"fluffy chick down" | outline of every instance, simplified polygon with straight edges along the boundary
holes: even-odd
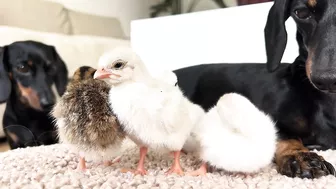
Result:
[[[121,152],[121,147],[124,141],[125,136],[115,115],[108,105],[108,96],[110,88],[104,81],[92,79],[95,69],[86,66],[77,69],[65,93],[54,107],[51,115],[55,118],[60,142],[70,144],[75,152],[80,153],[88,160],[107,161],[114,157],[119,156]]]
[[[124,130],[128,133],[129,137],[138,144],[149,146],[154,149],[164,152],[168,149],[175,151],[182,148],[193,127],[204,113],[202,109],[185,98],[182,93],[178,88],[173,86],[171,87],[154,89],[140,83],[134,83],[126,86],[118,87],[113,87],[110,92],[110,104],[116,111],[118,117],[122,122]],[[129,100],[118,101],[122,98],[128,99]]]
[[[276,150],[277,138],[277,130],[273,121],[270,117],[260,110],[245,97],[236,93],[229,93],[223,95],[215,106],[209,110],[193,131],[184,146],[184,150],[188,152],[195,152],[205,162],[213,166],[227,171],[236,172],[251,173],[256,172],[272,163],[273,158]]]

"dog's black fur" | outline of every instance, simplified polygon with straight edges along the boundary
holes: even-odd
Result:
[[[53,144],[58,142],[55,128],[49,113],[56,100],[55,95],[52,90],[52,85],[55,84],[58,94],[62,95],[65,91],[68,81],[68,71],[66,66],[54,47],[39,42],[31,41],[18,41],[0,48],[0,103],[6,102],[6,107],[3,119],[3,128],[11,149],[22,147]]]
[[[290,177],[315,178],[330,174],[335,175],[335,170],[332,165],[316,154],[308,151],[308,148],[327,149],[336,149],[336,70],[336,0],[317,1],[311,0],[276,0],[270,10],[265,28],[265,36],[267,59],[267,65],[254,63],[248,64],[206,64],[174,70],[178,78],[178,84],[191,101],[201,105],[206,110],[215,105],[217,101],[223,94],[233,92],[239,93],[247,97],[261,110],[272,116],[279,131],[280,138],[275,159],[279,172]],[[284,63],[280,64],[286,45],[287,37],[285,22],[289,16],[293,17],[297,25],[297,39],[299,47],[299,55],[292,64]],[[303,146],[299,146],[299,141],[303,143]]]

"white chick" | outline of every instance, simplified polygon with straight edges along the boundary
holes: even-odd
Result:
[[[271,163],[275,154],[277,139],[277,131],[274,123],[271,118],[262,112],[245,97],[236,93],[229,93],[222,96],[214,107],[209,110],[197,126],[196,125],[190,136],[185,144],[183,149],[188,152],[196,152],[204,162],[199,169],[188,174],[193,175],[205,175],[207,172],[207,165],[209,164],[217,168],[232,172],[251,173],[255,172]]]
[[[128,137],[136,143],[140,148],[140,157],[137,169],[133,172],[136,174],[146,174],[144,163],[145,158],[148,148],[152,148],[156,150],[168,150],[174,154],[174,162],[166,174],[176,173],[177,174],[183,174],[183,170],[180,164],[180,152],[193,127],[204,114],[203,109],[199,106],[192,103],[185,97],[179,88],[173,85],[174,77],[168,74],[160,79],[152,77],[147,70],[146,67],[138,55],[130,48],[118,48],[104,54],[99,62],[98,68],[94,76],[97,79],[102,79],[112,85],[109,95],[110,105],[116,115]]]
[[[176,74],[175,75],[172,71],[168,70],[164,70],[158,73],[158,74],[153,76],[155,79],[163,81],[171,85],[176,86],[177,86],[177,82],[178,82]]]

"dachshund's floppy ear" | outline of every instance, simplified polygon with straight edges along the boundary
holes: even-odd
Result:
[[[3,46],[5,47],[0,47],[0,103],[4,103],[9,97],[11,92],[11,82],[9,77],[8,72],[6,69],[7,64],[5,58],[5,54],[7,50],[7,46]]]
[[[56,48],[52,46],[49,47],[51,47],[54,60],[54,64],[56,65],[57,70],[57,74],[53,77],[55,83],[58,94],[61,96],[63,95],[66,89],[68,82],[68,71],[66,66],[64,62],[57,52]]]
[[[286,47],[287,41],[287,32],[285,27],[285,23],[288,18],[290,14],[288,9],[290,4],[291,0],[275,0],[273,5],[269,11],[267,21],[264,30],[265,43],[266,47],[267,63],[267,67],[268,71],[272,72],[276,70],[279,66],[283,56]]]

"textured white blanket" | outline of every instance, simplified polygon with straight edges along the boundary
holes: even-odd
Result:
[[[68,189],[73,188],[90,188],[94,189],[99,188],[105,189],[112,188],[164,188],[200,188],[223,189],[227,188],[246,189],[264,189],[268,188],[285,189],[300,188],[315,189],[331,189],[336,188],[336,177],[329,176],[314,180],[294,178],[294,179],[278,174],[274,166],[269,166],[256,175],[252,175],[245,177],[241,175],[235,175],[223,172],[208,173],[205,177],[177,176],[173,175],[165,176],[165,172],[172,161],[172,157],[167,155],[163,156],[149,151],[146,164],[149,174],[145,176],[134,176],[129,173],[120,173],[119,168],[130,167],[135,168],[138,158],[138,151],[133,144],[129,145],[120,162],[108,167],[88,162],[88,172],[84,173],[76,170],[77,162],[77,158],[75,154],[71,153],[65,145],[58,144],[56,145],[44,146],[13,150],[8,152],[0,153],[0,188],[36,189],[43,188],[51,189],[56,188]],[[190,170],[198,168],[199,163],[194,157],[182,155],[182,165],[186,170]],[[336,151],[328,151],[318,152],[334,165],[336,164]]]

